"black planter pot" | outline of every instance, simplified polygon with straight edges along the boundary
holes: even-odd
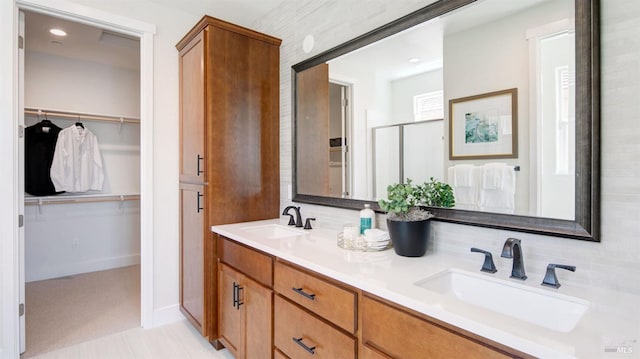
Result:
[[[387,225],[395,253],[401,256],[412,257],[418,257],[422,256],[426,253],[429,235],[430,219],[419,221],[409,222],[399,221],[395,221],[387,219]]]

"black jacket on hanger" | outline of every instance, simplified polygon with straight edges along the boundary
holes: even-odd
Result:
[[[44,120],[34,125],[30,126],[25,129],[25,191],[30,194],[38,196],[43,196],[61,193],[56,191],[50,177],[50,170],[53,158],[57,140],[61,128],[57,126],[48,120]]]

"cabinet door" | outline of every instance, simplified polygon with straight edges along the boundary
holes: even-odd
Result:
[[[206,50],[205,41],[206,31],[203,31],[198,35],[180,52],[180,135],[181,142],[180,171],[180,181],[204,182],[205,158],[205,89],[204,56]]]
[[[241,292],[241,298],[245,306],[245,355],[242,357],[251,358],[267,358],[271,357],[272,349],[272,315],[273,291],[263,286],[252,280],[245,277],[243,284],[244,289]]]
[[[180,184],[180,212],[181,216],[180,227],[180,300],[181,310],[194,325],[202,332],[204,331],[204,244],[205,237],[204,220],[204,185]]]
[[[225,264],[220,263],[218,267],[218,298],[219,332],[220,340],[227,349],[237,358],[242,358],[241,352],[243,347],[242,336],[243,327],[242,320],[243,320],[241,310],[244,304],[240,297],[244,293],[240,293],[244,288],[241,284],[243,276],[241,274]]]

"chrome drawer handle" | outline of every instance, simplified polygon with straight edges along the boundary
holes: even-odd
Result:
[[[308,299],[313,300],[315,300],[315,294],[312,294],[304,292],[303,288],[297,288],[293,287],[292,290],[297,293],[303,296]]]
[[[298,338],[292,337],[292,340],[308,352],[313,355],[315,354],[315,350],[316,348],[315,346],[311,347],[310,347],[306,345],[302,342],[303,338],[302,337]]]

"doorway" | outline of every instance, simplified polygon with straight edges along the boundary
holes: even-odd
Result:
[[[140,313],[135,322],[149,328],[152,324],[153,307],[152,254],[152,220],[153,216],[151,175],[153,171],[152,130],[153,97],[152,86],[153,49],[152,44],[155,27],[138,21],[111,15],[65,2],[56,3],[55,9],[28,1],[18,1],[15,10],[29,11],[95,26],[107,31],[137,39],[139,43],[138,53],[141,58],[138,76],[139,86],[137,96],[140,100],[138,107],[140,122],[137,135],[138,145],[138,159],[136,168],[140,175],[138,183],[139,216],[138,223],[139,268],[137,276],[140,287],[138,305]],[[13,287],[3,284],[3,292],[6,288],[7,297],[19,300],[20,306],[24,309],[25,252],[24,236],[16,239],[16,255],[14,265],[9,270],[14,276],[17,286]],[[17,144],[15,155],[18,157],[18,149],[23,147],[24,137],[19,135],[24,129],[25,119],[24,86],[14,89],[18,121],[14,121],[14,126],[21,131],[16,131],[15,139]],[[120,193],[117,201],[113,202],[122,211],[127,212],[130,197]],[[18,191],[16,207],[22,219],[25,214],[24,191]],[[21,325],[21,349],[13,346],[12,341],[8,341],[7,353],[17,353],[24,350],[24,325]],[[97,123],[88,118],[98,113],[81,113],[83,122],[92,126],[101,126]],[[36,208],[38,212],[53,208],[39,203],[26,208]],[[3,338],[16,338],[15,346],[20,333],[3,334]],[[117,187],[113,178],[109,177],[107,189]],[[125,120],[118,118],[120,124],[114,128],[130,126]],[[15,171],[16,183],[25,183],[17,179],[20,170]],[[22,293],[17,293],[12,289],[22,286]],[[23,158],[17,158],[16,164],[25,163]],[[3,309],[12,304],[8,302],[3,304]],[[21,71],[24,67],[24,62],[18,66]],[[112,146],[111,150],[118,151],[117,146]],[[20,316],[18,320],[24,322],[24,316]],[[58,111],[68,115],[70,111]],[[107,203],[91,203],[96,206]],[[77,246],[83,243],[78,239]],[[22,227],[16,234],[23,231]],[[47,203],[55,206],[59,204]]]
[[[351,162],[349,149],[351,133],[351,120],[350,103],[351,85],[331,79],[329,82],[329,147],[329,195],[333,197],[350,198],[351,194]]]

